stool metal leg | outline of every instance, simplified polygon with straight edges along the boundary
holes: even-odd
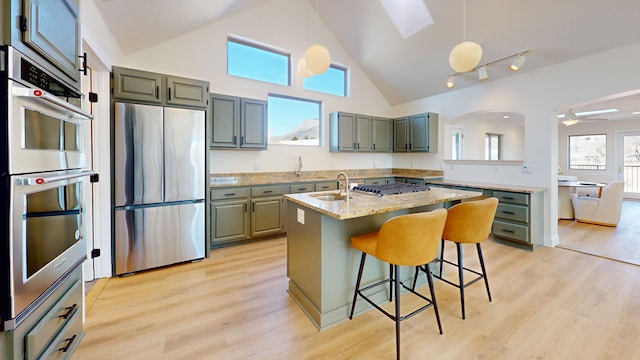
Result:
[[[489,285],[486,272],[484,261],[480,243],[477,243],[476,245],[479,259],[482,271],[488,296],[490,303],[492,300]]]
[[[465,311],[464,288],[464,281],[462,257],[462,252],[461,243],[456,243],[457,252],[458,258],[458,264],[459,282],[460,296],[461,300],[462,318],[465,319]]]
[[[433,305],[439,329],[440,334],[443,334],[443,332],[438,310],[435,293],[432,274],[428,264],[425,267],[425,272],[426,274],[429,287],[431,296],[431,301]]]
[[[390,302],[393,301],[393,297],[394,283],[393,278],[394,280],[394,265],[390,264],[389,265],[390,280],[389,282],[390,286],[389,291],[389,300]]]
[[[359,268],[357,280],[354,292],[354,296],[353,298],[352,305],[349,317],[349,319],[352,319],[354,312],[357,298],[360,287],[361,279],[365,262],[366,257],[366,253],[362,251],[362,254]]]
[[[443,275],[443,269],[444,257],[445,241],[443,238],[441,241],[441,246],[440,265],[440,269],[439,276],[442,277]]]
[[[400,285],[399,278],[397,275],[399,272],[399,265],[393,265],[396,275],[394,279],[395,291],[395,312],[396,334],[396,345],[397,359],[400,360],[400,323],[401,319],[400,308]]]

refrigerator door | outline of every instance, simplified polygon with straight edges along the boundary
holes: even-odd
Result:
[[[115,124],[115,165],[114,172],[115,206],[159,203],[163,201],[163,107],[116,102],[114,112]]]
[[[131,209],[116,209],[115,214],[115,274],[120,275],[186,261],[204,258],[205,252],[204,246],[205,218],[205,203],[201,201],[196,203],[163,206],[139,207]]]
[[[166,202],[196,199],[204,199],[206,186],[205,165],[205,153],[206,149],[205,142],[205,111],[166,107],[164,111],[164,164],[165,184],[164,201]]]

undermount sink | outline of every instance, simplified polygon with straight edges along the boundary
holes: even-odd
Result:
[[[344,200],[346,199],[346,195],[341,195],[337,193],[319,193],[321,194],[316,194],[308,195],[322,201],[339,201]]]

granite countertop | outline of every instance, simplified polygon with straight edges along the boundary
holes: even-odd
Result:
[[[391,168],[387,169],[357,169],[335,170],[303,171],[300,176],[296,176],[294,172],[269,172],[210,174],[210,187],[235,186],[246,186],[270,184],[278,184],[310,182],[331,181],[337,180],[337,176],[339,172],[346,172],[349,178],[350,182],[356,182],[360,183],[366,178],[393,177],[406,177],[422,179],[431,181],[434,180],[442,179],[443,172],[438,170],[400,169]]]
[[[398,210],[412,208],[440,203],[448,201],[452,201],[476,197],[482,195],[482,193],[462,190],[431,187],[430,191],[393,195],[379,196],[350,191],[350,199],[337,201],[325,201],[313,196],[318,194],[337,193],[337,191],[291,194],[284,195],[284,197],[290,201],[297,203],[311,209],[340,220],[356,218]]]
[[[485,189],[489,190],[508,191],[512,192],[529,193],[545,192],[547,189],[543,187],[537,187],[517,185],[496,184],[490,183],[483,183],[467,181],[438,180],[433,180],[428,183],[447,185],[468,187]]]

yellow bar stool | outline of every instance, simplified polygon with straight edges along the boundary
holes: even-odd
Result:
[[[378,231],[357,236],[351,237],[351,247],[362,251],[362,255],[350,314],[348,318],[352,319],[358,295],[396,322],[396,346],[397,358],[400,359],[400,321],[407,319],[428,308],[433,306],[440,334],[443,334],[435,296],[431,271],[426,271],[427,278],[431,295],[431,300],[404,285],[399,279],[399,266],[417,266],[437,260],[440,240],[447,216],[447,212],[444,208],[428,212],[416,213],[397,216],[386,221]],[[365,260],[368,254],[390,264],[390,277],[360,289]],[[395,313],[391,314],[379,306],[362,292],[390,283],[391,290],[395,292]],[[426,301],[427,304],[404,316],[400,315],[400,286]],[[390,302],[394,298],[390,296]]]
[[[490,303],[492,300],[481,247],[481,243],[485,241],[490,234],[498,203],[498,198],[492,197],[481,200],[460,203],[453,206],[448,209],[448,214],[442,237],[441,247],[442,251],[440,259],[440,271],[439,275],[433,275],[437,278],[460,289],[461,307],[463,320],[466,316],[465,311],[464,288],[484,278],[484,281]],[[464,267],[462,257],[462,243],[472,244],[476,244],[478,256],[481,268],[481,272]],[[442,277],[443,266],[444,262],[458,267],[458,283],[455,283]],[[456,244],[457,254],[457,263],[452,262],[444,259],[444,248],[445,240],[452,241]],[[479,276],[466,283],[464,281],[464,270]],[[424,271],[426,267],[419,267],[419,269]],[[416,279],[418,271],[416,271]]]

